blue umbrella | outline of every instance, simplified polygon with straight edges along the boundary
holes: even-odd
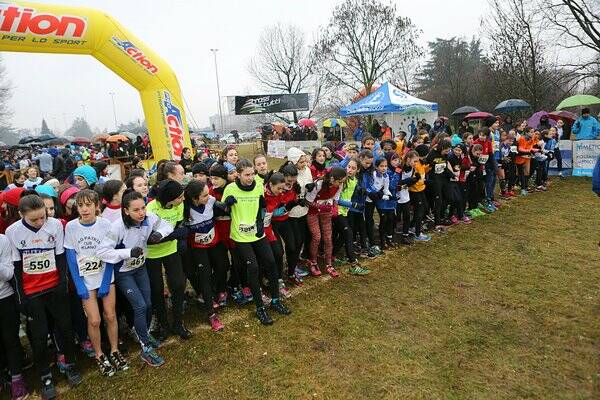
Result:
[[[522,109],[530,108],[531,106],[526,101],[519,99],[511,99],[500,102],[495,108],[495,111],[503,113],[506,113]]]

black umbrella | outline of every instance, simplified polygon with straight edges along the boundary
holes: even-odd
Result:
[[[21,144],[25,144],[30,143],[36,140],[38,138],[30,136],[27,136],[21,139],[20,139],[18,143]]]
[[[463,106],[455,110],[451,113],[451,116],[457,116],[469,114],[471,113],[481,111],[476,108],[471,106]]]
[[[51,134],[44,134],[35,138],[34,142],[36,142],[40,143],[55,139],[57,137]]]
[[[523,100],[519,99],[510,99],[501,102],[495,107],[495,111],[502,113],[507,113],[522,109],[526,109],[531,107],[530,104]]]

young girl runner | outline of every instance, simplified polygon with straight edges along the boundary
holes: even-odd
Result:
[[[162,239],[161,243],[149,245],[146,263],[152,291],[152,304],[157,316],[160,326],[157,332],[157,339],[163,341],[168,335],[167,328],[185,340],[191,338],[192,334],[184,325],[182,319],[186,278],[183,268],[181,256],[178,252],[178,240],[187,240],[188,232],[187,228],[182,225],[184,207],[183,203],[184,197],[184,187],[176,181],[168,179],[159,183],[157,187],[157,198],[148,203],[148,211],[156,215],[173,226],[174,230],[169,236]],[[167,279],[168,286],[172,299],[172,324],[168,324],[167,312],[164,293],[163,266]]]
[[[78,210],[79,218],[68,223],[65,230],[65,245],[67,260],[71,277],[81,301],[87,317],[88,333],[94,349],[96,361],[102,375],[111,376],[117,371],[129,369],[129,365],[118,349],[118,329],[115,308],[115,293],[113,265],[106,263],[97,256],[104,236],[110,231],[111,225],[110,221],[101,217],[95,217],[99,207],[99,198],[96,192],[89,190],[82,190],[76,196],[76,203]],[[103,306],[103,315],[110,346],[110,352],[108,357],[102,352],[100,328],[101,319],[98,304],[101,299]]]
[[[13,183],[9,184],[4,191],[6,191],[17,188],[23,188],[25,182],[27,178],[24,174],[18,171],[13,174]]]
[[[264,188],[256,184],[254,177],[255,173],[252,163],[247,160],[241,160],[235,165],[240,176],[234,183],[227,186],[224,191],[223,196],[225,204],[231,209],[231,225],[230,236],[235,242],[242,261],[246,265],[248,280],[257,309],[256,316],[263,325],[271,325],[273,321],[264,307],[261,294],[259,278],[259,260],[269,279],[269,284],[272,298],[270,308],[283,315],[287,315],[291,312],[280,300],[275,260],[264,233],[264,219],[265,211]]]
[[[429,149],[427,145],[423,144],[416,146],[415,151],[417,153],[418,159],[413,161],[409,158],[405,156],[404,163],[404,167],[411,165],[414,171],[412,175],[417,181],[409,187],[410,200],[413,207],[413,219],[411,223],[414,228],[415,237],[414,240],[418,242],[426,242],[431,240],[431,237],[421,232],[423,220],[427,207],[427,201],[425,193],[426,185],[425,180],[428,170],[428,166],[424,161],[427,156]]]
[[[150,283],[146,267],[147,243],[157,243],[173,231],[173,226],[151,213],[146,214],[146,206],[142,195],[132,190],[128,190],[124,193],[122,201],[122,218],[111,225],[110,231],[104,238],[97,256],[108,263],[114,263],[115,278],[118,288],[131,304],[133,311],[135,333],[141,345],[141,359],[151,366],[158,367],[164,364],[165,360],[155,352],[161,344],[149,334],[148,328],[152,317],[151,294]]]
[[[398,184],[399,189],[396,193],[397,204],[396,209],[396,219],[402,221],[402,235],[400,243],[404,245],[410,245],[413,243],[410,239],[409,231],[411,219],[410,212],[410,200],[409,187],[417,183],[420,176],[414,176],[414,172],[415,164],[418,159],[418,154],[412,150],[406,153],[402,161],[401,172],[400,178]]]
[[[338,216],[333,219],[335,239],[333,246],[333,254],[336,254],[340,247],[344,244],[348,261],[351,265],[348,273],[355,275],[366,275],[371,272],[366,268],[361,267],[357,260],[353,242],[353,234],[348,217],[348,214],[351,210],[355,212],[361,212],[364,205],[351,201],[357,189],[360,190],[357,177],[359,163],[357,159],[350,159],[346,166],[347,179],[346,180],[338,202]]]
[[[127,179],[126,184],[127,188],[135,191],[139,193],[143,196],[145,201],[148,202],[151,200],[148,196],[149,192],[148,179],[143,176],[131,176]]]
[[[55,324],[65,340],[63,349],[66,361],[65,373],[70,385],[75,386],[81,382],[81,376],[75,365],[75,353],[73,331],[71,323],[70,309],[67,294],[67,267],[63,244],[63,228],[60,222],[53,218],[47,218],[44,202],[38,195],[27,195],[19,200],[19,211],[23,218],[6,229],[6,236],[10,242],[13,256],[15,284],[19,303],[23,306],[29,321],[34,358],[42,383],[41,391],[43,399],[52,399],[56,397],[56,393],[49,364],[47,339],[49,334],[47,316],[51,315]]]
[[[102,200],[103,208],[101,216],[106,219],[111,223],[121,218],[121,204],[122,196],[126,188],[122,181],[118,180],[109,180],[102,186]]]
[[[14,400],[22,400],[27,398],[29,393],[25,384],[25,380],[22,374],[22,366],[23,356],[19,336],[20,315],[17,306],[16,298],[13,287],[10,282],[14,275],[14,266],[11,261],[12,257],[10,242],[3,234],[0,237],[0,348],[4,351],[4,356],[10,377],[11,398]]]
[[[309,205],[309,209],[307,221],[311,235],[310,248],[310,271],[313,276],[320,276],[321,272],[317,264],[317,259],[319,244],[323,239],[324,255],[326,266],[326,272],[334,278],[340,276],[332,264],[332,214],[337,207],[337,203],[346,177],[346,172],[343,168],[335,167],[327,170],[323,177],[316,180],[311,191],[306,194],[306,199]]]
[[[35,189],[36,186],[41,184],[42,183],[42,179],[39,175],[39,171],[37,167],[33,166],[27,169],[27,179],[24,183],[23,187],[27,190],[31,190]]]
[[[80,190],[87,189],[93,189],[98,180],[97,176],[96,171],[93,167],[86,165],[78,167],[73,171],[74,180],[76,185]]]
[[[226,280],[229,267],[229,260],[226,248],[220,240],[214,221],[215,214],[224,214],[224,208],[209,192],[208,186],[199,181],[192,181],[185,187],[185,197],[184,220],[189,229],[188,242],[193,262],[192,267],[187,271],[189,279],[197,294],[201,294],[208,311],[208,319],[213,331],[221,331],[224,327],[215,311],[219,308],[219,303],[226,302]],[[214,297],[213,286],[218,291],[218,300]]]
[[[519,180],[521,188],[521,195],[525,197],[528,193],[528,189],[530,170],[531,159],[533,152],[533,147],[535,143],[534,132],[534,128],[528,127],[525,130],[523,135],[518,139],[517,152],[515,163],[516,163]]]
[[[262,155],[257,155],[254,159],[254,165],[256,172],[256,178],[257,183],[264,186],[267,175],[269,171],[268,169],[268,165],[266,156]]]
[[[326,156],[325,152],[322,148],[318,148],[313,151],[312,156],[312,161],[310,167],[311,172],[313,180],[317,181],[316,180],[323,177],[327,171],[325,163],[326,161]]]
[[[371,183],[367,188],[367,192],[371,195],[371,199],[374,200],[379,216],[379,236],[381,248],[383,250],[388,247],[393,246],[394,218],[394,213],[396,205],[395,195],[391,192],[394,191],[398,181],[397,174],[389,172],[387,158],[380,158],[375,161],[375,170],[372,177]]]

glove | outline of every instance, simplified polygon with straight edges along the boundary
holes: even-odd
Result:
[[[132,258],[137,258],[143,255],[143,249],[139,247],[135,247],[131,249],[130,256]],[[156,233],[158,232],[154,232],[152,233]]]
[[[306,188],[307,192],[309,192],[313,191],[315,187],[315,184],[313,183],[309,183],[305,185],[305,190]]]
[[[386,194],[387,195],[384,195],[382,196],[382,200],[386,201],[390,199],[390,196]]]
[[[368,193],[367,195],[372,201],[376,201],[380,199],[382,195],[382,193],[380,192],[370,192],[372,193]]]
[[[417,180],[416,181],[422,180],[421,179],[421,174],[418,172],[416,172],[413,177]]]
[[[296,194],[300,194],[301,192],[301,186],[297,183],[299,182],[295,182],[292,187],[292,188],[295,192]]]
[[[308,207],[308,203],[306,199],[304,198],[298,200],[298,205],[302,207]]]
[[[162,238],[162,234],[156,231],[152,231],[147,241],[148,244],[155,244],[159,243]]]
[[[81,299],[85,300],[89,299],[89,292],[86,287],[86,289],[85,290],[81,289],[80,291],[78,288],[77,293],[78,297]]]
[[[256,223],[257,227],[256,237],[259,238],[261,238],[264,234],[264,218],[259,218]]]
[[[232,195],[229,195],[224,201],[224,203],[228,206],[226,207],[230,207],[238,202],[237,201]]]
[[[275,217],[281,216],[285,214],[286,212],[286,208],[284,207],[278,207],[280,208],[276,208],[273,212],[272,215]]]
[[[293,209],[293,208],[299,204],[299,202],[298,200],[294,200],[289,202],[285,205],[285,209],[289,211]]]
[[[99,298],[103,298],[107,296],[109,294],[111,285],[106,285],[106,287],[102,287],[102,286],[98,289],[97,296]]]

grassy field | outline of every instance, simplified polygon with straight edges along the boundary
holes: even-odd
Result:
[[[159,370],[143,367],[134,353],[129,355],[133,369],[105,380],[90,367],[80,388],[65,391],[61,399],[332,399],[600,399],[600,345],[599,302],[600,262],[598,209],[600,202],[591,192],[589,179],[571,179],[553,184],[550,192],[512,200],[497,213],[479,219],[472,225],[452,228],[447,234],[436,236],[432,242],[396,250],[366,264],[374,270],[370,276],[359,278],[345,274],[337,280],[314,278],[288,302],[294,314],[286,318],[277,318],[273,327],[261,327],[253,316],[251,308],[230,309],[223,314],[226,330],[216,335],[201,321],[202,311],[189,311],[196,336],[186,344],[173,339],[161,350],[168,362]]]

